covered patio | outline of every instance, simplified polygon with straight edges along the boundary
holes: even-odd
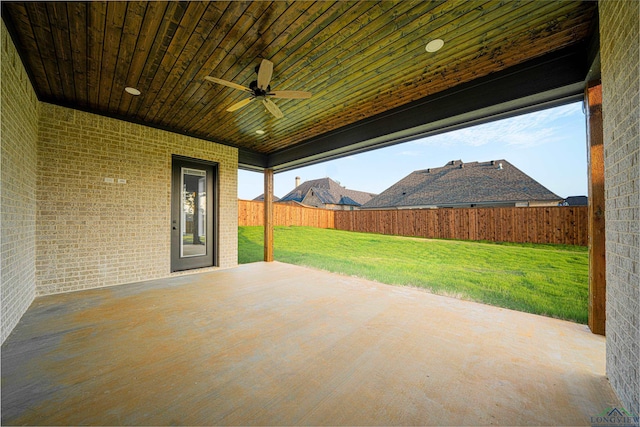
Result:
[[[640,234],[639,125],[640,61],[640,1],[431,1],[1,2],[0,61],[1,86],[0,269],[3,424],[584,424],[610,406],[626,413],[640,414]],[[279,172],[580,100],[584,101],[588,138],[590,243],[589,332],[586,327],[274,263],[238,267],[238,168],[264,173],[265,261],[273,261],[273,176]],[[192,226],[190,243],[185,240],[187,217],[208,218],[203,240]],[[184,246],[204,243],[208,248],[192,262]]]
[[[605,337],[591,333],[587,326],[426,293],[422,290],[393,286],[275,262],[249,264],[229,269],[36,298],[2,348],[2,424],[98,425],[591,425],[591,417],[620,404],[605,375]]]

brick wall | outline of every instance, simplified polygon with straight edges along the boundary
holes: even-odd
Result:
[[[1,240],[1,262],[0,279],[2,314],[2,325],[1,338],[3,342],[31,303],[35,294],[35,276],[36,192],[36,147],[39,104],[14,46],[2,21],[1,28],[1,104],[0,108],[1,122],[1,169],[0,190]]]
[[[1,57],[0,61],[1,75],[1,104],[0,108],[1,124],[1,175],[0,184],[1,246],[1,263],[0,278],[2,318],[1,340],[4,341],[33,300],[35,293],[35,244],[36,222],[36,147],[39,104],[14,46],[2,21],[1,28]]]
[[[38,146],[36,292],[41,295],[127,283],[170,275],[170,199],[172,154],[219,162],[219,267],[229,267],[237,265],[237,149],[230,147],[122,121],[43,103],[41,107]],[[113,178],[115,183],[106,183],[104,178]],[[117,184],[119,179],[126,180],[126,184]]]
[[[609,1],[599,2],[600,16],[605,174],[606,261],[607,285],[606,301],[607,373],[611,383],[627,410],[640,414],[640,161],[640,104],[639,100],[640,88],[640,1]]]

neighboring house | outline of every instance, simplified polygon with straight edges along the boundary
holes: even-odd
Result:
[[[562,204],[564,206],[588,206],[588,197],[586,196],[571,196],[566,198]]]
[[[564,200],[505,160],[465,163],[457,159],[448,163],[442,167],[415,171],[362,206],[362,209],[476,207],[540,206],[556,206]]]
[[[260,195],[253,199],[253,201],[257,201],[262,202],[264,201],[264,193]],[[280,200],[277,196],[274,195],[273,198],[273,202],[276,202]]]
[[[355,210],[372,199],[376,195],[370,193],[347,189],[335,181],[329,178],[325,178],[312,180],[299,184],[299,177],[296,177],[296,188],[280,199],[279,203],[294,202],[304,205],[334,210]]]

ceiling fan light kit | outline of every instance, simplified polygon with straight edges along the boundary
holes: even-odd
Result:
[[[134,96],[139,96],[141,93],[141,91],[136,88],[132,87],[125,87],[124,91]]]
[[[444,41],[441,39],[434,39],[427,43],[426,47],[425,48],[426,51],[432,53],[437,51],[441,49],[444,45]]]
[[[214,83],[229,87],[249,93],[250,97],[242,100],[228,107],[226,111],[231,112],[238,110],[247,105],[256,99],[262,101],[264,106],[274,117],[279,118],[284,117],[283,113],[270,98],[293,99],[308,99],[313,95],[309,92],[303,91],[292,91],[288,90],[280,91],[271,91],[270,83],[273,73],[273,63],[267,59],[263,59],[258,67],[256,67],[257,76],[257,80],[251,82],[248,88],[244,86],[218,78],[206,76],[205,79]]]

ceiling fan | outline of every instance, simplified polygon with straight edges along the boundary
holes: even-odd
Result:
[[[297,99],[306,99],[312,96],[311,92],[301,91],[292,91],[288,90],[280,91],[271,91],[270,83],[273,72],[273,63],[267,59],[263,59],[260,65],[256,66],[257,80],[250,83],[249,87],[244,86],[228,81],[206,75],[205,79],[212,82],[250,93],[250,97],[242,100],[230,106],[226,111],[231,112],[235,111],[247,105],[256,99],[261,100],[267,110],[277,118],[285,117],[282,112],[270,98]]]

